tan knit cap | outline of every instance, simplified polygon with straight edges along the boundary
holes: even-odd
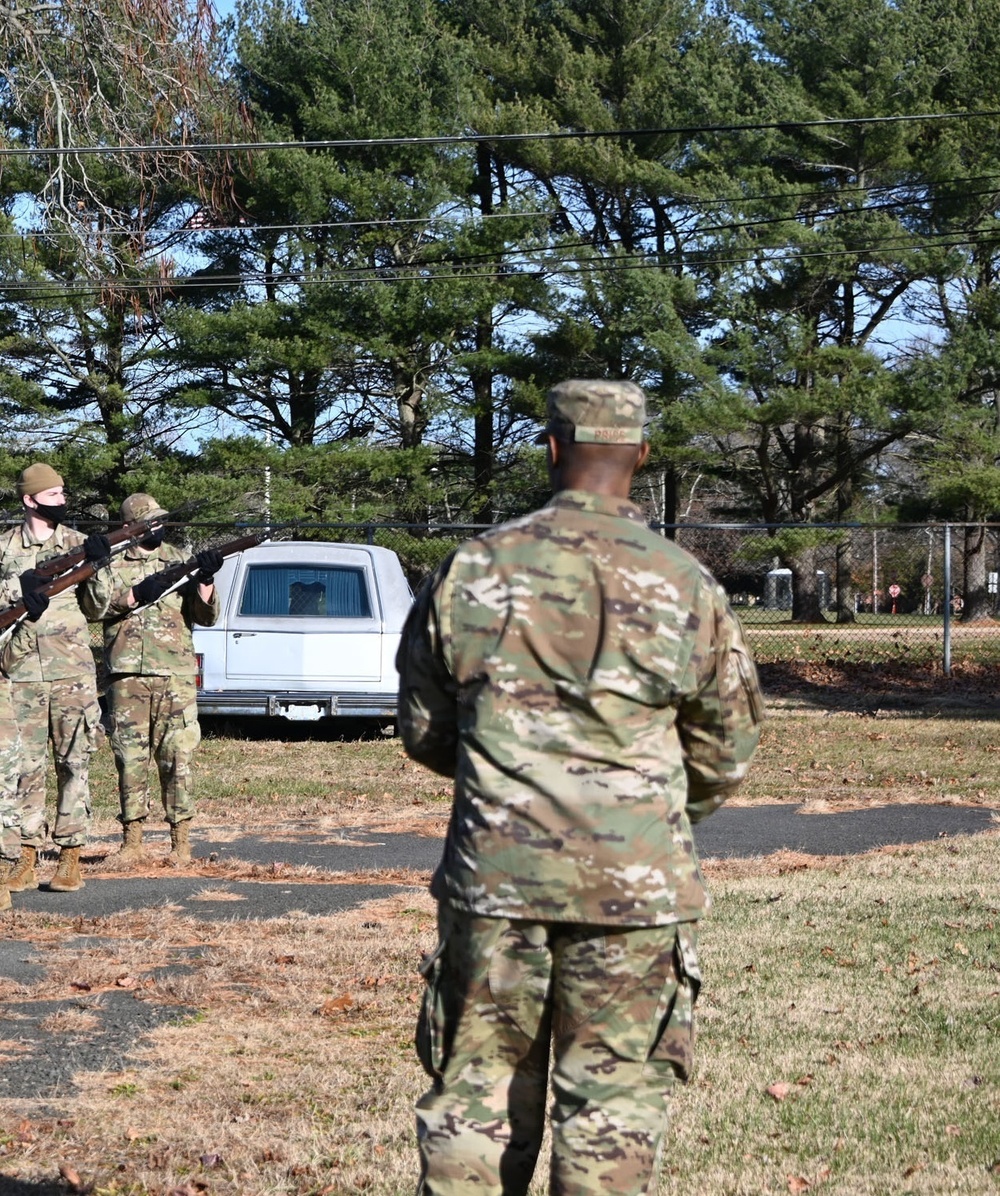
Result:
[[[34,463],[23,470],[18,479],[17,485],[18,493],[21,497],[35,495],[46,490],[60,487],[64,485],[64,480],[52,467],[45,463]]]

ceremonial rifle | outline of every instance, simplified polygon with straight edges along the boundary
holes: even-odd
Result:
[[[80,564],[39,586],[37,590],[50,598],[86,581],[96,573],[100,567],[99,563],[81,560]],[[199,568],[196,557],[183,561],[149,576],[158,576],[169,582],[171,587]],[[268,538],[263,532],[225,543],[216,549],[224,557],[240,552],[255,546]],[[0,634],[24,618],[26,611],[23,599],[0,613]],[[163,522],[165,516],[151,522]]]
[[[144,582],[150,578],[158,578],[164,586],[162,598],[180,582],[200,569],[196,555],[184,561],[176,563],[142,579]],[[223,558],[236,554],[258,545],[270,537],[263,532],[250,535],[213,547]]]
[[[127,523],[115,531],[106,533],[113,555],[126,550],[144,540],[154,528],[169,523],[180,522],[195,512],[204,503],[191,501],[172,511],[159,516],[153,516]],[[70,551],[51,558],[36,566],[33,570],[36,576],[48,581],[76,568],[86,560],[83,545]]]

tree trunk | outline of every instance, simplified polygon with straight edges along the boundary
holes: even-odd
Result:
[[[816,567],[817,557],[817,549],[813,547],[802,549],[787,562],[792,574],[792,607],[791,622],[796,623],[827,623],[821,607],[821,597]]]
[[[963,603],[961,622],[966,623],[986,620],[991,617],[987,580],[985,527],[981,525],[966,525],[964,534],[963,551],[964,574]]]
[[[852,575],[853,567],[853,553],[850,535],[836,548],[836,623],[841,624],[850,624],[856,621],[855,608],[855,593]]]

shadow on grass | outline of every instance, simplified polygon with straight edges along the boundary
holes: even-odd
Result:
[[[844,712],[873,716],[884,715],[992,720],[1000,716],[1000,670],[973,662],[957,661],[950,675],[946,677],[940,668],[893,663],[881,664],[828,660],[806,661],[758,662],[760,678],[767,697],[776,708],[812,711],[819,713]]]
[[[201,715],[199,720],[204,738],[235,739],[253,741],[301,742],[306,741],[334,742],[343,741],[379,741],[395,734],[395,722],[390,719],[354,719],[340,718],[301,722],[290,721],[284,718],[219,716]]]
[[[0,1173],[0,1196],[64,1196],[72,1190],[67,1184],[62,1181],[43,1180],[37,1181],[20,1180],[6,1176]]]

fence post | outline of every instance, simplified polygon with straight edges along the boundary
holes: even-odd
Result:
[[[950,676],[951,670],[951,531],[950,524],[945,523],[944,528],[943,578],[944,595],[943,610],[943,671],[945,676]]]

